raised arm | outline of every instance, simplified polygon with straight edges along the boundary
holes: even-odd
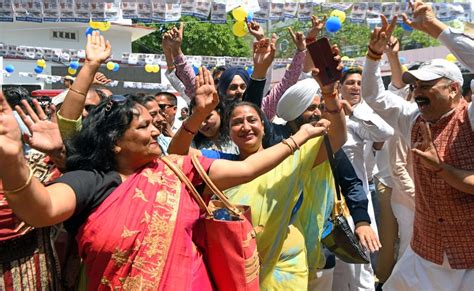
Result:
[[[206,68],[200,67],[199,69],[200,73],[196,78],[196,90],[195,105],[192,114],[186,120],[178,131],[174,135],[168,148],[168,153],[171,154],[187,155],[188,153],[195,154],[200,154],[200,151],[190,148],[193,139],[199,128],[202,123],[217,105],[219,101],[219,97],[215,88],[211,73]]]
[[[0,93],[0,159],[3,165],[0,169],[0,178],[3,184],[3,190],[10,206],[18,217],[32,226],[38,227],[55,224],[63,221],[70,217],[73,213],[75,208],[75,195],[71,188],[63,184],[59,184],[53,185],[47,188],[41,184],[41,182],[34,177],[32,171],[28,166],[23,155],[20,130],[14,116],[12,111],[1,92]]]
[[[94,31],[92,34],[87,36],[86,52],[86,59],[84,65],[76,78],[76,80],[68,92],[58,114],[62,117],[71,120],[77,120],[82,114],[84,107],[86,97],[90,87],[94,80],[95,73],[97,72],[103,62],[104,62],[111,56],[112,50],[110,43],[104,39],[104,37],[98,32]]]
[[[325,16],[320,20],[317,16],[313,15],[312,15],[311,19],[312,25],[308,31],[306,37],[306,43],[307,45],[317,40],[317,39],[320,34],[320,33],[324,27],[326,20],[326,16]],[[303,70],[304,73],[310,73],[314,67],[314,64],[312,59],[309,53],[307,53],[305,58]]]
[[[181,49],[183,39],[184,29],[184,24],[181,22],[179,28],[174,27],[163,35],[163,47],[169,48],[170,54],[173,58],[174,65],[176,69],[176,75],[183,84],[185,88],[185,94],[190,99],[194,98],[195,92],[195,74],[193,68],[188,64],[184,55]]]
[[[406,86],[402,79],[402,73],[403,75],[402,66],[398,54],[400,48],[400,44],[397,38],[392,35],[384,52],[389,62],[392,75],[391,76],[391,83],[395,88],[400,89]]]
[[[410,1],[410,6],[413,11],[414,18],[411,21],[404,13],[403,18],[404,22],[411,27],[426,33],[432,37],[437,39],[447,47],[457,58],[461,62],[472,71],[474,71],[474,42],[473,38],[458,31],[455,31],[439,20],[436,16],[430,4],[421,2],[414,2]]]
[[[265,114],[270,121],[276,114],[276,109],[278,102],[283,94],[286,90],[297,82],[300,74],[301,74],[306,54],[306,44],[305,39],[303,34],[299,32],[294,33],[290,26],[289,32],[297,48],[297,50],[289,67],[286,71],[281,81],[273,87],[268,95],[263,98],[262,105],[262,109]]]

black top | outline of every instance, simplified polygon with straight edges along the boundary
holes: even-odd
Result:
[[[116,172],[113,171],[106,173],[93,170],[92,171],[79,170],[66,173],[51,183],[63,183],[69,185],[75,193],[76,197],[76,207],[73,216],[63,223],[67,231],[74,235],[93,210],[103,202],[122,182],[120,175]]]

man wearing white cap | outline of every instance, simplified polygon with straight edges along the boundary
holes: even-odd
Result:
[[[381,29],[377,28],[372,35],[362,81],[362,88],[364,99],[378,114],[394,127],[397,132],[411,146],[414,160],[413,167],[415,186],[415,216],[413,236],[410,246],[398,261],[390,277],[384,285],[384,290],[471,290],[474,285],[474,249],[471,244],[474,237],[474,150],[474,111],[472,103],[468,103],[460,96],[463,79],[460,69],[454,64],[442,59],[435,59],[421,65],[417,70],[404,72],[403,81],[413,86],[413,96],[416,103],[409,103],[403,99],[391,96],[391,92],[385,91],[381,77],[379,59],[376,54],[383,51],[392,30],[385,24]]]
[[[326,106],[321,102],[321,91],[317,83],[314,79],[306,79],[292,86],[287,90],[279,101],[277,107],[277,115],[281,118],[287,121],[286,125],[274,125],[277,127],[285,127],[288,136],[297,131],[300,126],[306,123],[316,121],[320,119],[323,113],[327,119],[336,112],[324,107]],[[337,165],[336,170],[340,178],[341,190],[344,196],[354,222],[356,226],[355,231],[362,244],[372,251],[377,250],[380,244],[375,233],[370,226],[371,220],[367,211],[368,203],[367,195],[364,189],[362,181],[358,178],[356,173],[344,151],[338,150],[335,154],[336,163]],[[309,260],[310,278],[308,290],[330,290],[332,287],[332,274],[334,266],[334,259],[328,258],[326,265],[311,264],[311,260]],[[315,195],[315,193],[304,193],[304,195]],[[285,132],[283,129],[278,131]]]

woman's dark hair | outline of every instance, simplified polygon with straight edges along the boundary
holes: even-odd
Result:
[[[32,98],[31,98],[27,89],[23,87],[19,86],[13,86],[9,87],[4,87],[3,92],[6,99],[12,109],[17,105],[21,107],[23,107],[21,103],[21,100],[27,100],[29,104],[33,107]]]
[[[90,111],[88,116],[83,123],[82,130],[69,140],[66,140],[66,148],[67,152],[66,167],[68,171],[77,170],[94,170],[106,172],[116,170],[117,166],[113,150],[117,140],[121,138],[129,127],[132,120],[138,113],[135,108],[137,102],[134,97],[129,95],[117,97],[122,97],[121,101],[114,101],[114,95],[100,102],[98,106]]]
[[[253,103],[244,101],[234,101],[227,106],[226,111],[225,118],[224,123],[225,121],[225,127],[224,125],[227,134],[228,136],[230,129],[230,122],[233,111],[238,107],[244,106],[248,106],[254,109],[257,113],[262,123],[264,122],[264,113],[260,107]]]
[[[223,123],[225,110],[225,106],[223,102],[220,100],[215,109],[215,110],[219,115],[221,119],[221,125],[219,129],[219,135],[216,141],[214,142],[221,144],[230,141],[229,135],[227,130]],[[199,149],[200,147],[204,142],[205,141],[210,139],[198,131],[193,140],[196,147],[197,148]],[[190,113],[191,114],[192,114],[194,106],[195,106],[195,99],[191,100],[189,107]]]

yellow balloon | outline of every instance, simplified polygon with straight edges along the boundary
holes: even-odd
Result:
[[[101,22],[98,22],[90,21],[89,24],[90,27],[94,29],[99,29],[101,25]]]
[[[451,54],[448,54],[445,58],[446,60],[453,63],[457,61],[457,59],[454,55],[450,53]]]
[[[232,28],[233,34],[238,37],[242,37],[246,35],[248,31],[247,29],[247,25],[246,23],[242,21],[235,22]]]
[[[154,69],[153,70],[153,65],[149,64],[146,64],[145,67],[145,71],[148,73],[152,73]]]
[[[114,62],[110,61],[108,63],[107,61],[106,68],[109,70],[113,70],[115,65]]]
[[[408,67],[406,65],[402,65],[401,68],[402,68],[402,72],[408,71]]]
[[[101,22],[101,24],[98,29],[101,31],[106,31],[110,29],[111,25],[111,23],[109,22]]]
[[[78,72],[77,71],[76,69],[68,68],[68,74],[70,75],[74,75]]]
[[[248,14],[246,10],[242,7],[240,6],[232,11],[232,14],[234,18],[238,21],[244,21]]]
[[[331,17],[333,16],[338,17],[342,24],[345,21],[346,17],[346,15],[344,11],[338,10],[333,10],[330,15]]]
[[[160,69],[159,65],[153,65],[153,71],[151,72],[155,73],[158,73]]]
[[[341,56],[341,61],[348,61],[351,59],[347,56],[343,56],[342,58]]]
[[[44,59],[40,59],[38,60],[37,61],[37,66],[44,68],[46,65],[46,61]]]

